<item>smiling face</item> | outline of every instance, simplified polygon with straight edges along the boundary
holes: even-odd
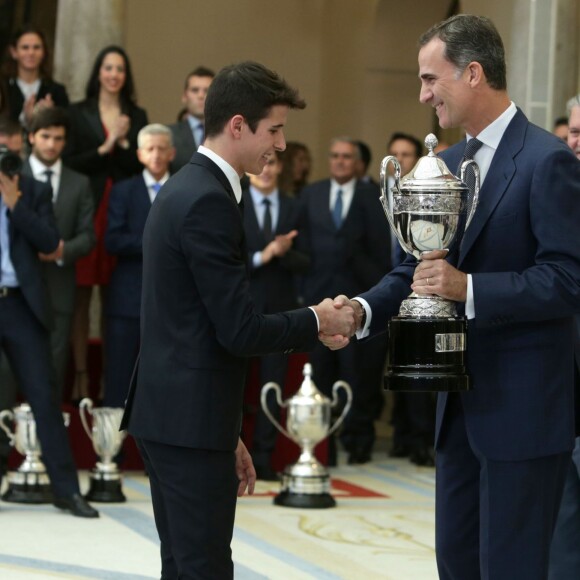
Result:
[[[240,166],[236,168],[239,174],[244,172],[257,175],[261,174],[269,159],[275,156],[275,151],[285,151],[286,145],[283,129],[286,123],[289,106],[283,105],[273,105],[267,116],[259,121],[255,132],[252,132],[247,123],[243,120],[240,135]]]
[[[282,170],[282,164],[276,155],[269,158],[261,173],[258,175],[249,174],[250,182],[258,191],[265,195],[273,193],[277,187],[278,178]]]
[[[11,56],[16,61],[18,68],[28,72],[38,72],[45,55],[44,46],[41,37],[34,33],[25,33],[18,40],[15,47],[10,47]]]
[[[126,68],[124,58],[119,54],[115,52],[109,52],[104,58],[99,71],[99,81],[101,89],[112,94],[119,94],[123,87],[126,79]]]
[[[418,58],[419,64],[419,74],[421,82],[420,100],[421,104],[429,104],[434,107],[439,120],[439,124],[443,128],[461,127],[465,128],[469,123],[470,100],[473,96],[467,80],[469,74],[468,69],[462,72],[457,71],[454,65],[444,57],[445,45],[440,39],[434,38],[420,49]]]

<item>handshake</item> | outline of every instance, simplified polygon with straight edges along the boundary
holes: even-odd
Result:
[[[332,350],[337,350],[346,346],[349,344],[350,339],[361,326],[364,312],[362,305],[357,300],[351,300],[343,295],[339,295],[333,300],[328,298],[312,308],[316,313],[319,321],[319,340],[326,346]]]

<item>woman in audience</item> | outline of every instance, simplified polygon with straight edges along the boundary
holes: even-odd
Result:
[[[89,328],[89,308],[93,285],[101,288],[101,305],[106,299],[105,291],[114,265],[114,259],[106,253],[104,243],[110,187],[115,182],[141,172],[142,168],[137,158],[137,135],[140,129],[148,124],[147,113],[136,104],[133,81],[129,59],[124,50],[118,46],[108,46],[99,53],[95,61],[87,86],[85,100],[70,107],[71,129],[64,156],[64,163],[88,176],[91,182],[95,204],[95,227],[97,242],[95,249],[86,257],[77,261],[77,291],[72,333],[73,351],[76,373],[72,396],[73,400],[88,395],[89,378],[87,372],[87,351]],[[101,316],[101,337],[105,334]]]
[[[285,150],[282,155],[283,167],[279,180],[281,190],[293,196],[298,196],[307,183],[311,168],[311,157],[310,152],[306,145],[298,142],[288,142]]]
[[[31,25],[27,25],[16,32],[12,38],[8,48],[8,57],[5,64],[5,72],[8,79],[8,93],[11,115],[13,119],[19,121],[23,128],[27,130],[34,111],[41,107],[49,107],[54,106],[65,107],[69,105],[68,95],[64,86],[52,80],[50,70],[50,61],[45,37],[42,31]]]

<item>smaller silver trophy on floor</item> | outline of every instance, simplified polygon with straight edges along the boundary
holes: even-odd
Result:
[[[126,502],[126,498],[122,490],[122,475],[113,458],[119,453],[124,439],[126,435],[126,431],[118,431],[123,413],[123,408],[105,407],[94,409],[92,399],[85,398],[80,401],[79,408],[79,414],[85,431],[91,440],[95,451],[100,459],[91,471],[89,492],[85,496],[87,500],[95,502],[114,503]],[[87,411],[92,417],[92,427],[90,427],[86,415]]]
[[[3,410],[0,414],[0,426],[9,438],[11,444],[21,454],[26,457],[16,472],[8,472],[8,490],[1,496],[4,501],[9,502],[35,504],[52,503],[53,497],[50,481],[44,464],[41,459],[41,447],[36,432],[36,424],[29,404],[24,403],[11,410]],[[63,413],[64,424],[68,427],[70,420],[69,413]],[[14,433],[6,423],[7,419],[16,424]]]
[[[289,507],[312,508],[325,508],[334,507],[336,503],[330,492],[330,477],[327,470],[314,455],[314,448],[321,441],[332,434],[342,423],[352,404],[352,392],[350,386],[344,381],[335,382],[332,389],[333,397],[332,402],[320,392],[312,380],[312,364],[306,363],[303,369],[304,380],[296,394],[291,398],[283,402],[280,387],[277,383],[269,382],[261,390],[261,405],[266,415],[279,431],[298,444],[301,448],[301,453],[297,463],[287,466],[283,472],[282,489],[273,501],[277,505]],[[274,417],[267,404],[269,390],[275,390],[278,406],[287,408],[286,431]],[[338,392],[341,388],[345,391],[347,400],[342,413],[331,427],[331,409],[337,406],[339,401]]]

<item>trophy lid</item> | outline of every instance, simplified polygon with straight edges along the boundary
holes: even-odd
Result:
[[[444,192],[461,192],[468,189],[466,185],[457,177],[451,172],[443,160],[436,156],[434,150],[439,142],[434,134],[429,134],[425,139],[425,145],[429,151],[428,155],[420,158],[412,170],[404,177],[400,180],[400,189],[402,193],[406,193],[427,191],[431,192],[435,191]]]

